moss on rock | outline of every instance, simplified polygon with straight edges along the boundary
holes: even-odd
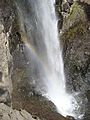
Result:
[[[81,4],[77,2],[74,2],[70,9],[70,13],[66,15],[63,21],[62,33],[61,34],[60,33],[63,44],[63,49],[65,72],[67,80],[66,82],[68,87],[66,88],[70,91],[68,92],[75,91],[81,91],[83,93],[89,88],[88,85],[89,81],[87,77],[85,76],[90,73],[88,71],[89,67],[88,67],[90,63],[90,53],[89,55],[90,47],[90,37],[89,22],[86,16],[85,7],[86,7],[85,4]]]
[[[71,27],[75,26],[77,23],[77,26],[79,22],[79,25],[81,24],[80,23],[85,22],[86,22],[86,17],[83,7],[81,5],[80,6],[78,2],[73,2],[75,3],[71,6],[70,11],[70,13],[64,18],[62,31],[64,32],[68,30],[70,28],[71,31]],[[80,26],[80,27],[81,27],[82,26]]]
[[[87,26],[84,22],[80,21],[82,22],[77,22],[74,26],[70,27],[67,31],[62,34],[61,38],[64,40],[69,40],[70,41],[74,39],[77,35],[84,36],[86,33],[87,35]]]

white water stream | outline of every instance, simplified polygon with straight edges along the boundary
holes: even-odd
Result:
[[[76,118],[79,118],[81,114],[80,114],[78,110],[80,106],[78,104],[73,95],[68,94],[66,90],[66,86],[65,83],[66,79],[65,78],[63,61],[62,56],[62,51],[60,47],[60,41],[58,35],[57,22],[58,24],[57,18],[55,13],[55,9],[54,4],[55,4],[55,0],[26,0],[29,2],[25,5],[27,5],[27,8],[25,8],[25,6],[20,8],[20,5],[19,8],[21,19],[25,25],[26,25],[28,40],[28,42],[25,41],[26,47],[26,51],[27,49],[28,53],[32,60],[31,65],[32,63],[33,69],[36,68],[37,68],[38,73],[40,73],[38,76],[39,81],[40,85],[37,85],[38,87],[39,88],[44,85],[44,88],[45,92],[43,92],[42,91],[40,92],[55,104],[58,112],[63,115],[66,116],[68,115],[73,116]],[[37,74],[35,74],[31,76],[35,76]],[[21,26],[23,26],[22,23]]]

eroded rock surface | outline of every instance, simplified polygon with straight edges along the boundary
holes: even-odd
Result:
[[[5,33],[4,30],[5,30],[3,25],[4,24],[0,23],[0,102],[4,102],[5,103],[10,104],[11,92],[12,86],[11,77],[9,73],[9,64],[7,64],[11,61],[11,57],[9,49],[8,34],[9,33]]]
[[[66,76],[67,90],[68,91],[71,93],[74,92],[78,92],[81,94],[80,99],[81,97],[83,102],[82,106],[85,105],[86,113],[85,120],[89,120],[90,118],[90,101],[88,98],[89,98],[90,96],[89,92],[90,90],[90,21],[89,17],[90,9],[87,8],[90,8],[90,5],[85,3],[78,2],[74,2],[70,9],[70,12],[66,14],[65,18],[64,16],[63,24],[61,32],[61,37],[63,44],[63,53],[64,57],[65,71]],[[88,102],[87,103],[87,98],[88,100]],[[88,97],[87,96],[88,94]]]
[[[32,73],[30,73],[30,69],[31,69],[29,66],[30,62],[27,58],[25,52],[23,51],[24,45],[21,39],[22,35],[21,36],[19,25],[17,11],[12,0],[0,0],[0,86],[4,87],[0,87],[0,102],[4,102],[6,104],[9,99],[8,90],[8,86],[12,74],[13,88],[13,98],[12,100],[13,104],[13,108],[17,108],[18,109],[22,108],[26,110],[34,115],[37,115],[44,120],[66,120],[66,119],[55,111],[55,107],[51,102],[47,100],[43,97],[35,92],[33,87],[31,86],[30,81],[33,85],[32,78]],[[62,8],[62,0],[57,0],[56,3],[56,8],[58,11],[57,15],[59,20],[58,28],[61,29],[61,37],[63,44],[64,61],[65,65],[65,71],[67,80],[68,88],[67,90],[72,93],[74,90],[74,92],[79,91],[86,94],[89,102],[85,120],[90,120],[90,91],[89,87],[90,83],[90,20],[90,14],[89,9],[90,7],[87,0],[81,0],[82,2],[85,1],[86,4],[76,2],[70,6],[69,5],[67,9]],[[3,113],[1,112],[0,114],[1,119],[0,120],[6,120],[5,118],[6,116],[8,120],[13,120],[13,118],[17,119],[16,115],[19,115],[20,120],[24,120],[24,119],[21,114],[25,113],[25,118],[27,113],[31,120],[34,119],[28,113],[22,110],[20,111],[13,110],[5,105],[1,104],[0,107],[0,112],[1,110],[2,112],[2,108],[5,109]],[[13,71],[11,67],[13,62]],[[13,115],[12,115],[10,111],[12,111]],[[5,116],[3,118],[2,114]],[[5,84],[8,83],[7,85]]]
[[[1,46],[6,45],[6,44],[5,40],[7,39],[8,47],[9,53],[11,57],[12,57],[10,62],[8,63],[5,55],[5,57],[7,67],[6,71],[7,70],[9,69],[7,77],[10,75],[12,79],[13,88],[12,97],[12,107],[18,109],[18,110],[21,109],[21,108],[26,110],[33,115],[33,116],[36,120],[38,118],[35,116],[39,116],[41,119],[46,120],[66,120],[66,118],[56,112],[56,109],[54,105],[49,101],[42,96],[35,92],[33,86],[31,86],[32,82],[32,75],[33,69],[30,73],[31,68],[30,64],[30,60],[26,59],[28,58],[26,54],[25,53],[24,48],[25,46],[23,42],[22,37],[23,36],[20,32],[20,25],[19,27],[21,21],[19,21],[18,16],[18,9],[17,11],[15,5],[14,1],[10,0],[1,0],[0,3],[0,9],[1,17],[0,15],[1,23],[2,23],[1,26],[2,30],[0,30],[0,34],[2,33],[3,37],[4,35],[5,37],[1,42],[5,43],[5,44],[1,44]],[[15,120],[17,119],[24,120],[24,118],[21,114],[25,113],[25,115],[28,114],[24,117],[27,117],[29,116],[29,120],[32,120],[29,114],[24,111],[19,111],[13,110],[5,105],[1,104],[0,106],[1,116],[1,120]],[[8,93],[6,87],[1,90],[1,92],[0,97],[2,98],[1,101],[2,102],[6,104],[6,97]],[[6,53],[6,49],[5,48],[4,55]],[[2,78],[2,73],[0,73],[1,77],[0,78]],[[4,56],[3,54],[1,57],[2,59]],[[7,79],[4,80],[7,82]],[[13,67],[13,68],[10,67],[14,66]],[[4,48],[0,49],[1,50]],[[8,57],[10,58],[9,55]],[[35,72],[37,72],[36,70]],[[11,80],[10,78],[9,80]],[[3,107],[3,111],[2,109]]]
[[[11,108],[2,103],[2,104],[0,104],[0,120],[41,120],[37,116],[36,117],[34,116],[34,118],[31,116],[32,115],[27,112],[25,110],[22,110],[22,109],[20,111],[14,110]],[[35,118],[35,119],[34,119]]]

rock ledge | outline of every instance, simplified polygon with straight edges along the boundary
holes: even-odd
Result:
[[[35,119],[30,115],[32,114],[30,114],[24,110],[21,109],[20,111],[14,110],[10,107],[6,106],[5,104],[1,103],[0,106],[0,120],[41,120],[37,117],[35,117]]]

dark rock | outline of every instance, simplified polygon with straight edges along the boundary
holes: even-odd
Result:
[[[56,5],[61,5],[63,1],[64,0],[56,0],[56,4],[55,2]]]
[[[2,82],[2,72],[0,72],[0,82]]]
[[[89,5],[85,3],[82,3],[82,5],[84,8],[87,18],[87,20],[89,20],[90,22],[90,3]]]
[[[66,2],[62,4],[62,12],[64,12],[69,13],[70,9],[70,7],[68,2]]]
[[[70,7],[73,3],[73,0],[67,0],[67,1],[69,4]]]
[[[63,24],[61,37],[63,44],[63,49],[64,61],[65,71],[67,82],[66,80],[67,87],[67,91],[70,93],[76,92],[80,92],[80,94],[78,97],[82,99],[82,107],[81,112],[84,107],[84,111],[86,111],[84,118],[85,120],[89,120],[90,119],[89,108],[90,110],[89,104],[90,104],[88,100],[90,99],[88,99],[90,95],[88,90],[90,90],[90,53],[90,38],[90,29],[89,31],[90,23],[88,18],[87,16],[86,18],[87,14],[84,10],[89,8],[85,6],[87,5],[85,4],[81,4],[77,2],[74,2],[70,9],[71,9],[69,14],[64,18]],[[88,95],[87,97],[86,92],[86,90]],[[74,98],[78,99],[77,96]],[[80,103],[80,102],[81,101],[77,102]],[[84,105],[86,106],[83,106]]]
[[[71,116],[67,116],[65,117],[71,120],[75,120],[75,118]]]
[[[3,88],[0,88],[0,95],[3,95],[7,90]]]
[[[0,87],[0,103],[4,103],[9,106],[11,105],[11,100],[9,92],[7,88],[5,87]]]
[[[60,32],[61,27],[62,29],[63,21],[63,16],[61,12],[62,10],[62,0],[56,0],[55,6],[56,10],[56,12],[58,20],[58,29]]]

